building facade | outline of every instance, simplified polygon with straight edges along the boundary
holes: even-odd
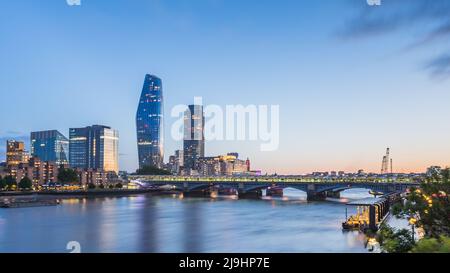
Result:
[[[27,163],[20,163],[20,164],[8,167],[7,174],[15,178],[18,184],[24,177],[28,177],[32,182],[34,187],[36,188],[50,182],[57,182],[58,178],[58,173],[59,167],[56,162],[48,161],[44,161],[37,157],[31,157]]]
[[[69,145],[69,163],[72,168],[91,169],[97,169],[109,172],[114,172],[117,174],[119,170],[118,159],[118,149],[119,135],[118,131],[106,126],[98,125],[95,125],[82,128],[70,128]]]
[[[51,130],[47,131],[32,132],[30,140],[31,140],[31,157],[37,157],[44,161],[52,161],[59,165],[67,165],[69,161],[69,141],[66,137],[56,130]]]
[[[23,141],[8,140],[7,142],[6,157],[6,162],[7,166],[16,166],[22,163],[27,163],[29,159],[29,155],[27,151],[25,149],[25,145]]]
[[[162,81],[158,77],[151,75],[146,75],[140,98],[136,116],[137,141],[138,149],[139,167],[142,168],[145,166],[152,166],[160,168],[163,166],[164,152],[164,139],[163,134],[164,130],[163,125],[163,98]]]
[[[110,185],[114,185],[118,183],[122,183],[122,180],[120,180],[116,172],[109,172],[97,169],[83,169],[77,168],[79,169],[75,169],[78,175],[80,185],[86,187],[90,184],[92,184],[96,186],[102,185],[106,186]]]
[[[251,173],[250,168],[250,160],[242,160],[237,158],[237,154],[231,153],[226,155],[213,157],[205,157],[199,158],[198,162],[198,171],[199,175],[206,176],[222,176],[245,175]]]
[[[190,170],[198,170],[198,159],[205,156],[205,146],[204,129],[205,121],[203,109],[203,105],[189,105],[184,115],[184,137],[183,146],[184,158],[183,163],[186,174],[190,174]]]

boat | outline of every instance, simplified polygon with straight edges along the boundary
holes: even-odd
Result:
[[[379,196],[383,196],[384,194],[385,193],[374,191],[375,190],[371,190],[370,189],[369,194],[376,196],[374,197]]]
[[[281,187],[271,187],[266,190],[266,196],[279,197],[283,197],[283,188]]]
[[[51,206],[55,206],[60,204],[60,201],[56,199],[50,199],[48,200],[15,200],[9,201],[11,200],[0,201],[0,208],[21,208],[32,207]]]

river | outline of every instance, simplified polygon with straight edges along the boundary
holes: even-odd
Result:
[[[79,243],[82,252],[134,252],[157,253],[202,252],[269,252],[273,253],[296,252],[330,252],[334,253],[367,252],[364,246],[365,236],[358,232],[344,232],[340,227],[345,218],[345,202],[354,199],[369,197],[367,190],[350,190],[343,192],[341,199],[331,200],[324,202],[306,202],[306,194],[298,190],[286,189],[284,198],[273,198],[265,197],[261,200],[238,200],[228,197],[220,197],[216,199],[184,198],[175,195],[166,196],[139,195],[130,197],[65,199],[60,206],[11,209],[0,209],[0,252],[70,252],[66,248],[68,243],[74,241]],[[353,211],[349,207],[349,215]]]

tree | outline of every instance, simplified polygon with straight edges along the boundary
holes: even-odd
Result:
[[[421,184],[420,188],[412,188],[405,199],[405,202],[394,206],[392,209],[393,214],[401,217],[409,219],[411,224],[423,228],[425,235],[419,242],[412,242],[413,246],[409,251],[409,244],[407,240],[406,231],[401,234],[397,234],[391,230],[386,229],[380,233],[380,237],[384,237],[382,247],[389,252],[394,252],[399,251],[404,252],[408,251],[418,253],[433,253],[450,252],[450,203],[449,199],[450,193],[450,169],[439,169],[429,172],[426,180]]]
[[[449,199],[450,189],[450,169],[445,169],[438,172],[433,172],[418,189],[411,189],[410,193],[406,198],[405,203],[395,208],[394,212],[401,217],[414,218],[418,221],[414,224],[418,227],[423,227],[426,237],[439,239],[442,236],[450,237],[450,203]]]
[[[136,173],[138,175],[172,175],[172,173],[171,172],[166,170],[160,169],[154,166],[145,166],[142,168],[137,170]]]
[[[123,187],[124,186],[120,183],[118,183],[114,186],[118,189],[122,189]]]
[[[18,185],[18,187],[22,190],[30,190],[32,187],[32,181],[27,177],[23,177],[25,178],[22,178]]]
[[[77,173],[75,170],[67,168],[60,168],[59,170],[58,177],[58,181],[62,183],[74,183],[74,184],[79,182],[79,178]]]
[[[100,189],[104,189],[106,187],[102,184],[100,184],[99,187]]]
[[[4,180],[6,184],[7,189],[12,190],[14,185],[16,185],[16,180],[13,176],[9,175],[4,178]]]
[[[434,238],[425,238],[419,241],[417,245],[413,248],[412,252],[415,253],[450,253],[450,237],[442,237],[438,239]]]
[[[114,189],[114,185],[112,184],[111,184],[107,187],[110,189]]]
[[[382,247],[383,251],[390,253],[406,253],[412,250],[415,244],[413,239],[412,232],[406,229],[397,230],[385,224],[380,227],[380,231],[378,235],[378,241]]]
[[[88,189],[95,189],[96,188],[95,184],[91,183],[88,184]]]

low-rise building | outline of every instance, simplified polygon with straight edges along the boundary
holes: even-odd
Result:
[[[28,177],[33,182],[33,186],[36,188],[45,184],[53,182],[57,182],[58,178],[58,171],[59,167],[55,162],[47,161],[43,161],[36,157],[31,157],[27,163],[21,163],[17,165],[11,165],[2,171],[4,174],[13,176],[18,184],[24,177]]]
[[[23,141],[8,140],[6,146],[6,162],[7,166],[16,166],[23,163],[27,163],[28,162],[30,158],[29,154],[25,149],[25,145]]]
[[[222,156],[208,157],[203,157],[198,159],[198,165],[199,175],[206,176],[224,176],[241,175],[250,174],[250,161],[238,159],[236,153],[231,153]]]
[[[111,171],[109,171],[109,172],[97,169],[85,169],[77,168],[79,169],[75,169],[79,177],[79,181],[80,185],[85,186],[87,187],[89,184],[93,184],[97,186],[102,185],[106,186],[113,185],[114,185],[122,181],[115,172]]]

